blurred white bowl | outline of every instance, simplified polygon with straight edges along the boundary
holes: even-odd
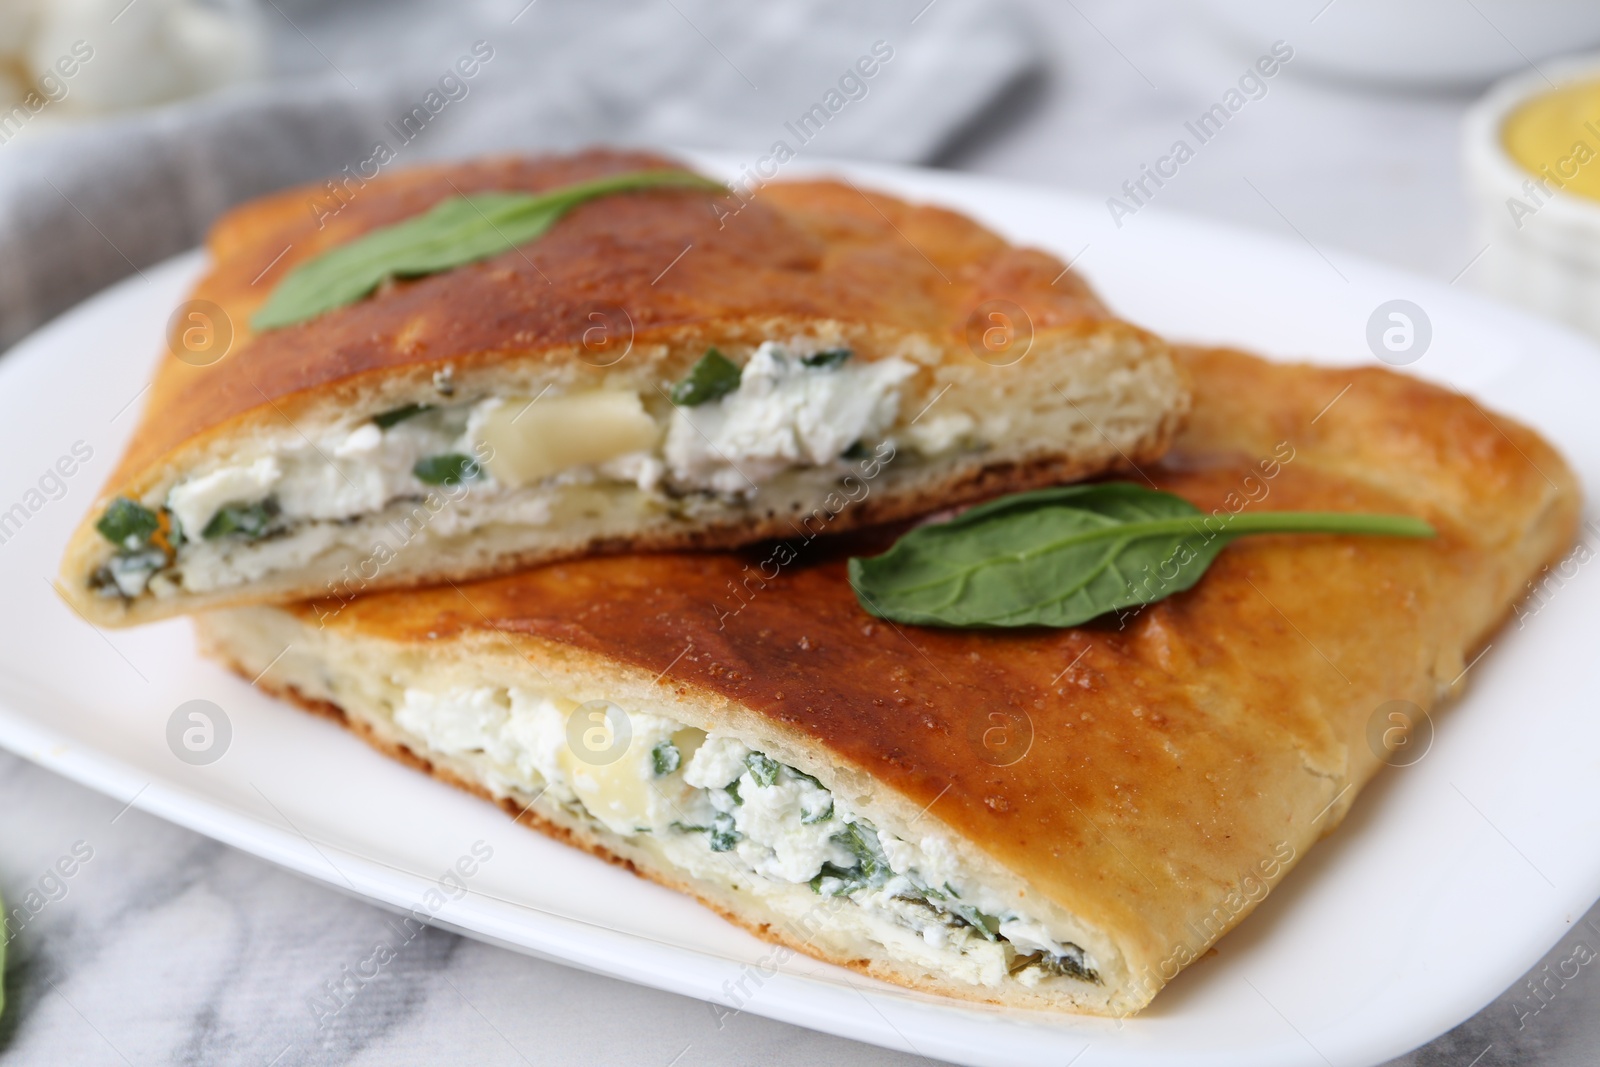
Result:
[[[32,98],[26,118],[18,118],[12,133],[49,125],[56,119],[129,110],[188,97],[256,76],[263,69],[264,45],[260,14],[251,0],[0,0],[0,112]]]
[[[1419,88],[1474,87],[1548,57],[1600,44],[1600,4],[1592,0],[1304,0],[1288,5],[1279,0],[1199,0],[1194,7],[1225,28],[1254,42],[1283,39],[1295,48],[1294,69],[1383,85]]]
[[[1462,128],[1466,181],[1479,245],[1487,247],[1472,273],[1475,286],[1510,301],[1557,318],[1600,337],[1600,200],[1559,190],[1547,197],[1528,184],[1540,179],[1521,165],[1507,152],[1502,132],[1507,118],[1521,103],[1551,91],[1547,76],[1559,85],[1600,78],[1599,53],[1542,64],[1543,73],[1532,71],[1503,80],[1468,112]],[[1586,137],[1590,147],[1600,154],[1600,138]]]

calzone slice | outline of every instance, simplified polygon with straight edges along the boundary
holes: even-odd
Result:
[[[587,199],[538,236],[490,257],[417,277],[388,278],[367,296],[286,324],[279,288],[316,257],[442,206],[469,228],[483,204],[479,240],[504,231],[488,214],[509,193],[539,193],[678,165],[654,155],[593,151],[568,157],[504,158],[386,174],[351,188],[304,187],[263,199],[226,215],[208,239],[212,267],[178,315],[134,438],[66,553],[62,589],[90,620],[112,626],[228,604],[325,597],[480,576],[599,551],[738,545],[781,535],[826,513],[830,531],[1150,460],[1165,450],[1187,404],[1186,389],[1160,339],[1119,320],[1055,257],[1011,245],[964,216],[834,182],[782,182],[734,194],[703,188],[649,188]],[[330,292],[357,272],[324,274]]]
[[[1573,539],[1579,499],[1571,471],[1537,434],[1457,396],[1385,370],[1272,365],[1226,350],[1184,355],[1197,392],[1192,419],[1167,459],[1142,473],[1207,510],[1305,509],[1417,514],[1438,528],[1436,540],[1294,535],[1244,538],[1227,548],[1193,590],[1071,630],[970,631],[893,626],[863,612],[846,580],[844,554],[881,549],[882,538],[794,539],[735,554],[617,556],[554,565],[472,585],[363,597],[334,612],[311,605],[237,608],[197,619],[202,649],[265,688],[338,718],[377,747],[497,802],[543,830],[692,895],[763,937],[916,989],[1020,1007],[1103,1013],[1133,1012],[1233,926],[1341,819],[1399,734],[1384,708],[1419,716],[1446,696],[1535,573]]]

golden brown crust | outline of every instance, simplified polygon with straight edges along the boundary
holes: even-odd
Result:
[[[530,374],[573,370],[592,307],[621,308],[631,324],[635,355],[625,368],[647,392],[678,377],[711,338],[752,343],[828,327],[880,354],[902,343],[952,364],[919,376],[962,387],[978,371],[1036,388],[1095,361],[1080,359],[1085,344],[1099,346],[1101,361],[1146,383],[1137,425],[1071,444],[1046,432],[972,461],[949,457],[925,483],[878,494],[834,527],[914,515],[919,511],[1105,470],[1119,448],[1136,462],[1164,451],[1186,407],[1162,341],[1113,317],[1081,281],[1051,255],[1015,247],[962,215],[831,182],[776,183],[745,204],[699,192],[653,191],[604,197],[575,209],[537,242],[478,263],[386,288],[370,298],[298,325],[254,336],[247,321],[288,272],[323,250],[419,212],[447,196],[488,189],[542,190],[597,176],[677,164],[654,154],[592,151],[570,156],[492,159],[398,172],[365,184],[333,218],[319,221],[310,204],[327,199],[324,190],[302,186],[236,209],[219,222],[207,243],[214,264],[191,296],[221,308],[235,335],[227,356],[201,367],[164,355],[130,446],[68,546],[62,573],[62,594],[98,625],[127,625],[186,611],[310,596],[334,583],[357,559],[325,558],[233,586],[125,601],[89,590],[89,577],[113,551],[92,526],[115,495],[150,501],[185,472],[217,462],[242,440],[288,435],[339,413],[375,411],[430,397],[435,372],[447,366],[463,388],[512,391]],[[712,528],[679,530],[660,525],[608,540],[534,530],[519,549],[436,567],[426,551],[381,571],[378,588],[463,579],[597,551],[728,546],[781,534],[792,516],[750,509]],[[1007,299],[1025,308],[1034,333],[1034,360],[1002,376],[967,351],[967,320],[982,301]]]
[[[533,353],[564,359],[592,325],[580,312],[593,303],[625,308],[638,345],[708,322],[798,319],[864,323],[960,340],[970,310],[983,299],[1008,298],[1027,308],[1037,328],[1084,330],[1113,319],[1083,283],[1056,260],[1042,252],[1014,248],[964,216],[829,182],[774,184],[744,206],[699,193],[652,191],[601,198],[575,209],[538,242],[474,264],[385,289],[381,294],[298,325],[254,336],[247,323],[278,282],[305,260],[378,227],[421,213],[446,197],[485,190],[542,191],[599,176],[680,165],[654,154],[595,150],[566,156],[498,158],[406,170],[372,180],[323,225],[309,206],[327,195],[319,186],[298,187],[239,207],[220,220],[207,243],[214,265],[192,294],[224,309],[235,334],[228,356],[203,368],[163,358],[136,434],[107,488],[122,492],[171,450],[271,404],[292,420],[310,394],[413,367],[422,378],[449,363],[460,369]]]
[[[1527,578],[1571,543],[1580,500],[1572,472],[1538,435],[1465,399],[1388,371],[1276,366],[1228,351],[1185,352],[1197,388],[1196,415],[1170,458],[1141,474],[1205,508],[1360,510],[1420,514],[1440,530],[1433,542],[1308,536],[1247,538],[1224,551],[1200,585],[1130,616],[1070,629],[995,632],[902,628],[862,613],[844,576],[844,545],[801,545],[794,563],[750,586],[770,548],[735,554],[619,557],[571,562],[468,586],[360,598],[325,623],[336,631],[422,649],[480,636],[512,641],[532,656],[556,654],[664,676],[662,684],[756,714],[769,730],[901,795],[1065,909],[1114,936],[1150,992],[1256,905],[1243,880],[1269,883],[1343,817],[1357,790],[1382,762],[1367,740],[1368,721],[1382,703],[1402,699],[1430,709],[1508,610]],[[1024,713],[1033,740],[1025,756],[1005,767],[986,762],[981,739],[994,710]]]

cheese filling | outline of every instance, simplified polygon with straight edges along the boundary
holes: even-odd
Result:
[[[916,373],[914,365],[896,357],[863,362],[836,348],[827,362],[817,361],[818,341],[761,344],[737,373],[737,385],[712,399],[652,413],[638,391],[609,388],[558,396],[494,397],[446,405],[413,405],[313,436],[290,435],[269,452],[192,476],[173,486],[160,501],[135,506],[165,521],[165,544],[114,537],[122,550],[96,575],[95,583],[106,595],[139,596],[163,570],[153,592],[197,591],[234,584],[302,565],[346,539],[353,523],[382,521],[444,491],[471,499],[432,534],[462,534],[490,522],[543,526],[560,521],[560,505],[578,485],[613,494],[636,489],[641,505],[681,509],[693,496],[739,505],[779,476],[807,469],[844,475],[858,450],[893,442],[903,384]],[[900,429],[908,447],[924,457],[948,452],[968,442],[973,423],[946,418]]]
[[[665,462],[674,482],[730,495],[745,494],[782,471],[798,466],[823,466],[834,462],[855,444],[879,439],[896,420],[900,384],[916,372],[912,365],[898,358],[826,369],[805,366],[802,357],[770,342],[759,347],[744,368],[737,389],[717,402],[675,409],[664,447]]]
[[[625,710],[606,700],[582,704],[514,688],[466,687],[440,692],[406,687],[393,721],[434,751],[469,760],[493,791],[531,795],[650,850],[695,877],[755,891],[778,912],[816,928],[818,923],[880,943],[897,959],[931,966],[976,986],[1069,979],[1098,983],[1095,965],[1083,950],[973,877],[946,840],[934,834],[904,840],[873,825],[815,778],[751,749],[735,737],[707,733],[660,716]]]

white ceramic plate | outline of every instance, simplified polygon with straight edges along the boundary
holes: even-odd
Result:
[[[109,472],[130,430],[164,323],[201,264],[189,254],[119,285],[48,326],[0,361],[0,518],[17,502],[0,555],[0,744],[105,793],[326,883],[394,907],[432,909],[435,880],[481,840],[494,855],[434,917],[440,924],[529,953],[885,1046],[973,1064],[1369,1065],[1411,1049],[1471,1015],[1537,961],[1600,892],[1600,674],[1593,669],[1600,600],[1594,566],[1581,566],[1521,628],[1513,621],[1473,670],[1468,698],[1440,718],[1434,746],[1418,764],[1386,771],[1360,799],[1345,826],[1317,848],[1212,956],[1188,969],[1135,1020],[1018,1018],[905,993],[799,958],[773,971],[769,948],[684,899],[511,824],[500,811],[381,757],[338,727],[274,702],[193,654],[189,624],[179,620],[131,631],[97,632],[72,613],[49,588],[64,539]],[[1593,494],[1600,475],[1600,353],[1571,333],[1443,287],[1330,252],[1144,210],[1117,229],[1097,201],[950,174],[850,166],[853,180],[948,204],[1076,262],[1119,312],[1176,338],[1231,342],[1323,362],[1371,364],[1366,325],[1375,307],[1396,297],[1416,302],[1432,322],[1432,344],[1411,370],[1454,385],[1540,428],[1564,450]],[[191,698],[215,701],[231,722],[232,742],[218,763],[193,767],[175,758],[165,738],[170,715]],[[80,441],[94,456],[70,477],[33,496],[42,475]]]

